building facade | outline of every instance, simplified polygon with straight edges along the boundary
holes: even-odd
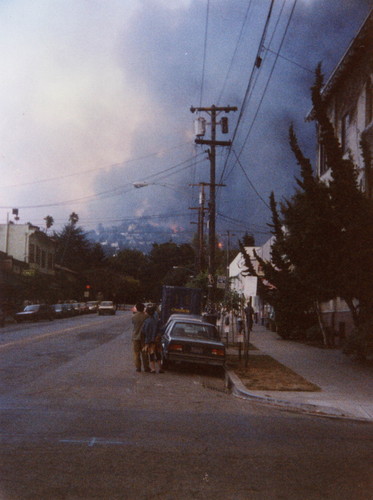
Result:
[[[56,245],[55,241],[37,227],[29,223],[25,224],[19,224],[10,223],[6,224],[0,224],[0,251],[9,256],[17,260],[28,264],[30,270],[53,276],[55,273],[54,264]]]
[[[373,12],[372,10],[339,63],[334,70],[323,88],[322,95],[323,100],[326,105],[329,118],[333,125],[343,151],[346,157],[351,155],[357,168],[359,185],[362,191],[366,192],[368,196],[372,198],[372,180],[370,172],[365,169],[360,145],[361,139],[365,141],[373,155]],[[318,145],[317,171],[320,178],[327,182],[330,178],[330,173],[322,145]]]
[[[229,270],[230,290],[237,292],[242,298],[243,296],[246,304],[250,299],[258,321],[260,321],[264,324],[271,315],[272,309],[269,305],[264,302],[262,298],[258,294],[258,278],[256,277],[247,275],[247,269],[245,263],[244,257],[240,251],[229,265]],[[260,247],[245,247],[245,250],[250,259],[255,270],[259,276],[263,273],[258,262],[254,255],[254,251],[263,261],[271,261],[271,247],[275,238],[272,237]]]
[[[364,164],[361,147],[361,140],[365,142],[373,158],[373,9],[368,16],[323,88],[322,97],[327,109],[327,113],[335,131],[345,157],[351,156],[356,167],[359,187],[369,198],[373,198],[373,180],[370,166]],[[342,338],[353,329],[353,323],[350,311],[345,302],[338,297],[321,305],[324,322]],[[322,145],[318,144],[317,165],[317,173],[320,179],[326,182],[330,181],[331,175]]]

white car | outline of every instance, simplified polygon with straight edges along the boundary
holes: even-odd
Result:
[[[116,309],[113,302],[111,301],[101,301],[98,307],[98,315],[115,315],[116,311]]]

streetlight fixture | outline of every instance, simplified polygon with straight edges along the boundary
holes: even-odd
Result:
[[[140,181],[136,182],[135,183],[134,181],[133,186],[138,189],[140,188],[149,186],[149,183]]]

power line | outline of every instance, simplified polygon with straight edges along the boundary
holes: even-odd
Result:
[[[236,161],[229,173],[229,176],[235,166],[236,163],[238,163],[246,178],[252,188],[258,197],[264,203],[267,208],[271,208],[261,196],[248,176],[239,159],[244,149],[252,130],[257,118],[266,93],[274,71],[280,53],[287,34],[287,32],[298,0],[294,0],[293,6],[288,19],[285,30],[282,37],[279,49],[272,67],[263,92],[258,105],[252,121],[238,155],[233,148],[229,149],[235,153]],[[223,182],[223,177],[229,157],[228,154],[221,177],[221,182]],[[274,32],[276,31],[279,18],[278,19]],[[280,15],[285,4],[283,3]],[[235,131],[236,132],[239,124],[237,124]],[[263,44],[265,39],[262,36]],[[259,46],[258,54],[261,49]],[[274,34],[273,32],[271,39],[271,41]],[[233,138],[232,141],[233,144]]]
[[[261,201],[262,201],[267,208],[270,209],[270,207],[268,204],[262,197],[259,193],[250,179],[247,174],[241,163],[239,158],[236,153],[234,149],[233,150],[237,162],[241,168],[246,178],[253,190]]]
[[[264,98],[269,86],[279,55],[280,52],[286,37],[287,32],[297,3],[297,0],[294,0],[293,6],[281,41],[279,49],[274,62],[271,69],[268,79],[258,105],[252,121],[238,156],[240,157],[255,123],[262,105]]]
[[[252,4],[252,0],[250,0],[249,4],[247,8],[246,12],[241,28],[236,44],[235,49],[230,62],[225,78],[222,89],[218,98],[218,106],[219,104],[221,99],[227,82],[228,80],[229,72],[230,74],[233,64],[233,62],[236,56],[238,50],[239,44],[242,38],[245,25],[247,21],[249,12],[251,8]]]
[[[208,29],[209,15],[209,8],[210,4],[209,0],[207,0],[206,17],[205,23],[204,44],[203,57],[202,76],[201,80],[200,101],[200,107],[202,106],[203,94],[204,89],[205,71],[206,60],[207,44]]]
[[[266,51],[267,51],[275,55],[276,55],[282,59],[312,74],[314,74],[314,70],[312,70],[282,55],[278,52],[272,50],[268,48],[264,47]]]
[[[158,155],[159,151],[135,158],[130,159],[119,163],[112,164],[102,167],[95,168],[67,174],[59,176],[52,177],[29,182],[15,184],[13,185],[6,185],[0,186],[2,188],[22,187],[23,186],[41,184],[41,183],[50,182],[63,179],[81,175],[87,175],[87,174],[101,171],[118,167],[122,167],[126,164],[141,161],[145,159],[151,158]],[[164,152],[168,152],[181,147],[188,144],[191,144],[189,140],[188,142],[180,144],[168,149]]]
[[[125,184],[93,195],[86,196],[79,198],[57,202],[34,205],[20,205],[16,203],[6,206],[0,206],[0,209],[10,209],[15,206],[20,209],[27,209],[46,208],[67,205],[73,203],[79,203],[105,199],[111,197],[122,195],[133,190],[133,186],[130,182]],[[170,171],[179,167],[190,161],[192,159],[187,159],[180,163],[156,173],[148,176],[144,180],[152,179],[158,175],[167,173],[170,176],[192,167],[194,164],[187,165],[170,174]],[[201,159],[198,163],[202,163],[206,159]],[[158,180],[161,180],[165,177],[162,177]],[[197,156],[204,154],[200,153]],[[126,191],[125,188],[129,188]]]
[[[233,145],[241,122],[246,109],[247,103],[253,84],[254,77],[257,72],[255,71],[260,69],[261,63],[260,57],[265,38],[270,20],[274,3],[274,0],[271,0],[270,6],[262,33],[258,48],[252,69],[250,75],[244,96],[240,107],[240,111],[231,140],[232,144]],[[229,152],[228,154],[221,175],[219,183],[222,183],[227,164],[229,157]]]
[[[231,217],[222,214],[218,212],[218,214],[217,215],[225,221],[230,223],[231,224],[235,224],[244,228],[247,230],[254,232],[258,234],[270,234],[270,230],[264,230],[264,226],[255,227],[256,225],[245,223],[244,221],[235,219]]]

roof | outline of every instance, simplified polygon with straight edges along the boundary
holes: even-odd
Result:
[[[323,89],[322,94],[326,100],[332,91],[343,77],[346,71],[348,71],[356,56],[366,52],[367,47],[373,43],[373,8],[372,8],[355,37],[352,41],[339,62],[330,76]]]
[[[324,100],[327,100],[337,86],[344,77],[356,60],[356,57],[359,57],[367,52],[367,48],[372,47],[373,43],[373,9],[371,9],[368,15],[362,24],[357,34],[348,47],[341,59],[332,72],[324,86],[321,93]],[[308,113],[306,119],[308,120],[313,118],[313,107],[312,110]]]

